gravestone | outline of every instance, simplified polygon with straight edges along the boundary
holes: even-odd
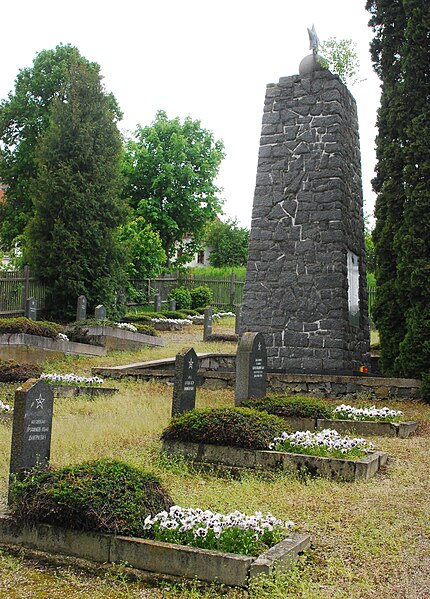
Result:
[[[203,341],[205,341],[209,339],[212,335],[213,321],[213,311],[212,307],[209,306],[205,308],[204,313],[204,320],[203,337]]]
[[[17,474],[38,464],[48,463],[50,456],[51,435],[53,410],[53,392],[50,386],[40,380],[30,379],[15,391],[10,466],[10,474]]]
[[[235,334],[238,335],[239,335],[240,330],[241,316],[242,306],[240,305],[236,305],[235,310]]]
[[[355,100],[340,79],[326,70],[302,69],[302,74],[281,78],[278,83],[267,85],[260,144],[240,331],[259,331],[263,333],[267,346],[269,370],[295,373],[352,374],[370,362],[369,326],[365,260],[363,206],[358,124]]]
[[[267,386],[267,352],[264,337],[261,333],[249,332],[245,332],[242,336],[239,344],[236,359],[236,374],[235,405],[239,405],[245,400],[253,398],[254,399],[265,397]]]
[[[170,299],[169,302],[169,310],[172,311],[176,311],[176,300],[174,299]]]
[[[95,309],[95,320],[97,321],[101,321],[106,320],[106,309],[104,305],[97,305]]]
[[[28,319],[35,320],[37,320],[37,300],[33,297],[31,297],[26,300],[25,315]]]
[[[160,294],[156,294],[155,296],[154,303],[154,311],[157,312],[161,312],[162,310],[162,305],[161,296]]]
[[[82,322],[86,320],[87,302],[87,298],[83,295],[78,296],[77,305],[76,321],[78,322]]]
[[[199,363],[198,358],[193,348],[185,348],[176,355],[175,366],[175,373],[172,408],[172,416],[194,409],[195,407],[197,380],[197,376]]]

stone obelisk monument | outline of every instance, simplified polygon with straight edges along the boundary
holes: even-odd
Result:
[[[252,219],[250,243],[240,331],[263,332],[267,347],[268,369],[291,372],[351,374],[369,362],[369,328],[365,260],[363,209],[358,124],[355,100],[339,77],[322,68],[317,58],[318,40],[313,27],[309,32],[313,53],[302,60],[299,70],[301,74],[281,78],[277,84],[268,84],[266,93]]]

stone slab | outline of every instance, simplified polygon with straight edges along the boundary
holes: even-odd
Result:
[[[72,354],[95,356],[106,356],[106,348],[93,345],[53,339],[24,333],[18,333],[16,334],[0,334],[0,358],[5,359],[14,359],[18,361],[37,362],[43,361],[49,358],[58,356],[59,357],[65,354]]]
[[[388,454],[376,450],[360,460],[341,459],[267,450],[251,450],[234,447],[220,446],[205,444],[199,444],[170,440],[163,440],[163,451],[170,453],[176,453],[195,462],[233,468],[247,468],[265,470],[279,470],[290,471],[303,469],[314,476],[321,476],[341,481],[352,481],[358,478],[369,478],[374,475],[379,468],[387,462]]]
[[[143,346],[152,346],[161,347],[165,344],[162,338],[115,327],[105,326],[90,326],[85,328],[88,332],[88,336],[92,343],[103,346],[109,350],[130,350],[139,349]]]
[[[144,539],[70,530],[46,524],[39,524],[31,526],[19,524],[10,517],[3,514],[0,518],[0,544],[7,545],[22,546],[43,551],[73,556],[104,563],[124,563],[134,568],[157,573],[210,582],[214,581],[231,586],[246,587],[250,578],[260,574],[268,574],[275,568],[281,566],[285,569],[290,568],[299,553],[310,547],[310,535],[291,533],[287,538],[257,557],[240,555],[153,541]]]

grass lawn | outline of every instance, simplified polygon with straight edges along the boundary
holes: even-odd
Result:
[[[368,481],[345,483],[281,474],[230,476],[221,477],[195,471],[180,460],[160,456],[159,434],[169,420],[173,387],[156,382],[143,382],[125,379],[111,382],[121,390],[116,396],[89,401],[85,398],[63,398],[55,401],[51,459],[52,465],[64,465],[103,456],[118,458],[152,471],[160,477],[176,503],[185,507],[200,507],[225,512],[237,509],[245,512],[270,511],[277,517],[295,522],[299,530],[311,533],[312,549],[301,557],[292,572],[253,585],[249,591],[189,582],[171,581],[154,576],[131,573],[120,565],[107,567],[69,558],[53,558],[37,552],[0,547],[0,597],[15,599],[34,598],[180,598],[312,598],[424,598],[430,596],[430,478],[428,473],[430,461],[430,405],[415,402],[389,403],[390,407],[404,410],[407,419],[417,419],[423,423],[419,432],[408,439],[373,437],[372,442],[391,456],[388,466]],[[196,351],[235,352],[235,343],[202,343],[202,327],[194,326],[185,332],[162,333],[168,344],[165,348],[146,349],[135,353],[115,353],[106,358],[71,358],[45,365],[45,372],[72,372],[88,376],[92,365],[110,365],[173,356],[183,347],[193,346]],[[5,508],[6,502],[11,430],[10,424],[0,423],[0,505]],[[234,390],[213,391],[197,389],[197,406],[221,407],[234,405]],[[15,386],[0,384],[0,399],[7,401],[12,398]],[[227,320],[215,325],[215,333],[232,332],[233,320]]]

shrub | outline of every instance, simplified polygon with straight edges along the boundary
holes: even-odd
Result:
[[[146,324],[150,324],[151,322],[151,317],[146,313],[138,313],[134,314],[127,314],[122,318],[123,322],[126,322],[134,324],[139,323]]]
[[[238,407],[237,408],[203,409],[197,409],[186,412],[173,418],[162,434],[162,439],[171,439],[189,442],[241,447],[251,449],[265,449],[276,435],[281,433],[285,427],[284,422],[275,416],[256,411],[248,408]]]
[[[205,285],[201,285],[190,290],[191,300],[191,307],[194,309],[200,308],[204,308],[209,305],[210,305],[213,299],[213,292],[209,287]]]
[[[144,521],[147,516],[170,508],[172,502],[157,478],[143,471],[116,460],[99,459],[95,461],[57,469],[34,468],[21,480],[15,479],[10,486],[11,500],[11,514],[18,520],[29,524],[42,522],[73,529],[138,536],[144,534]]]
[[[182,286],[181,286],[172,290],[169,294],[168,299],[174,299],[176,302],[177,309],[182,310],[186,310],[191,309],[192,305],[191,299],[191,295],[189,290]]]
[[[9,383],[25,381],[30,378],[39,378],[42,373],[42,368],[36,364],[28,363],[19,364],[19,363],[13,360],[0,360],[0,382]]]
[[[242,404],[259,411],[265,411],[271,414],[283,417],[322,418],[332,418],[332,409],[323,401],[314,397],[302,396],[290,396],[283,395],[267,397],[261,400],[248,400]]]
[[[12,318],[0,319],[0,334],[6,333],[10,334],[21,333],[31,334],[54,339],[58,336],[58,334],[63,332],[64,328],[62,325],[56,323],[43,321],[36,321],[23,317],[16,318]]]

